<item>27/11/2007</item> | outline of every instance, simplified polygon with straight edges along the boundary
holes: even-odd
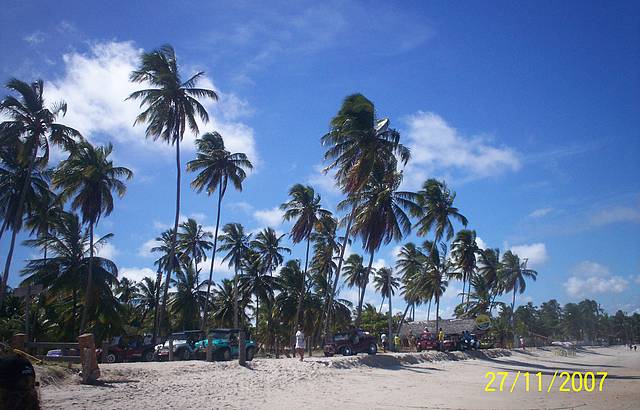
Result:
[[[592,392],[596,390],[602,393],[604,382],[608,374],[607,372],[561,372],[555,371],[546,391],[550,394],[556,382],[556,378],[561,377],[558,381],[558,392]],[[518,371],[515,376],[508,389],[505,391],[505,383],[509,376],[509,372],[495,372],[489,371],[484,375],[488,381],[484,390],[486,392],[502,392],[507,391],[511,393],[513,392],[521,376],[523,381],[526,392],[535,391],[542,392],[544,388],[543,383],[543,376],[542,372],[533,373]],[[494,384],[499,377],[499,383],[496,383],[498,387],[494,387]]]

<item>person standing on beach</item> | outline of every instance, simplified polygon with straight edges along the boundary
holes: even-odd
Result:
[[[386,353],[387,347],[387,336],[384,332],[381,336],[381,340],[383,351],[384,352]]]
[[[296,352],[300,357],[299,361],[303,361],[304,356],[305,344],[305,336],[301,325],[298,325],[298,329],[295,336],[296,336],[296,341],[295,348]]]

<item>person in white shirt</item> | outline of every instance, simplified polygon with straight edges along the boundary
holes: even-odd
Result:
[[[387,346],[387,335],[383,333],[381,336],[381,341],[383,349],[383,352],[386,352]]]
[[[305,336],[301,325],[298,325],[298,329],[295,336],[296,336],[296,340],[295,349],[296,353],[300,356],[300,361],[303,361],[304,356],[305,344]]]

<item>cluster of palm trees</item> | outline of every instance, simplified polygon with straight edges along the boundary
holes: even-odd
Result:
[[[42,250],[42,257],[30,260],[22,272],[25,284],[42,284],[46,291],[37,299],[42,321],[34,318],[34,332],[47,323],[65,337],[87,330],[109,334],[132,324],[156,335],[175,329],[209,328],[213,326],[253,327],[268,346],[279,340],[286,342],[297,324],[316,338],[349,325],[360,326],[364,310],[372,310],[364,301],[370,277],[383,302],[387,300],[388,333],[393,334],[392,297],[400,290],[408,307],[399,321],[401,326],[409,309],[434,300],[439,321],[440,302],[451,278],[463,281],[462,300],[455,313],[461,316],[491,312],[498,296],[513,290],[512,311],[516,293],[525,291],[526,280],[537,275],[509,251],[500,259],[497,249],[478,249],[475,231],[464,229],[455,232],[454,222],[466,228],[468,221],[453,204],[456,196],[443,181],[428,179],[417,192],[402,191],[403,167],[410,159],[410,150],[400,142],[400,132],[390,127],[389,119],[376,117],[374,104],[360,93],[346,97],[321,141],[325,149],[326,173],[332,173],[345,198],[336,207],[342,218],[322,207],[321,196],[309,185],[297,184],[290,188],[288,200],[281,205],[284,220],[292,223],[288,236],[293,244],[304,246],[304,261],[284,259],[291,251],[284,243],[286,235],[269,227],[253,234],[238,223],[221,224],[221,205],[230,183],[239,192],[253,164],[245,154],[229,152],[220,133],[208,132],[196,139],[197,156],[186,164],[186,170],[196,175],[190,184],[194,191],[216,196],[216,224],[213,234],[193,219],[180,222],[182,164],[180,146],[186,130],[198,136],[200,123],[209,121],[202,99],[218,100],[215,91],[197,87],[202,71],[183,80],[173,48],[166,46],[142,54],[139,65],[129,78],[145,87],[128,97],[140,101],[141,112],[134,123],[146,125],[146,137],[173,145],[176,153],[176,202],[173,228],[161,233],[152,251],[159,256],[155,263],[157,275],[135,284],[126,278],[118,278],[115,263],[94,254],[112,235],[94,238],[94,231],[102,217],[113,211],[113,194],[123,197],[132,172],[112,164],[111,145],[95,147],[74,130],[54,121],[67,111],[64,103],[45,108],[42,81],[29,84],[13,79],[6,85],[12,93],[0,104],[0,113],[9,119],[0,123],[0,200],[1,234],[10,230],[12,234],[0,288],[0,305],[5,292],[17,233],[27,226],[32,236],[25,244]],[[384,245],[403,240],[414,230],[418,237],[434,235],[421,246],[405,242],[396,260],[397,277],[392,267],[374,267],[375,256]],[[54,169],[48,168],[50,143],[62,147],[69,155]],[[339,298],[342,283],[359,291],[355,304]],[[215,262],[232,270],[231,279],[214,281]],[[346,254],[352,243],[359,240],[364,255]],[[200,275],[210,252],[208,275]]]

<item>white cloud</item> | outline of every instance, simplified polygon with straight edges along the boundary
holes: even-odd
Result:
[[[407,118],[408,129],[406,142],[412,153],[412,157],[405,170],[405,182],[408,187],[414,188],[418,186],[429,176],[439,173],[466,180],[488,177],[498,175],[508,171],[516,171],[522,166],[517,153],[509,147],[498,147],[491,145],[488,138],[481,136],[473,136],[469,137],[461,135],[441,117],[435,113],[419,111]]]
[[[153,150],[168,154],[173,152],[173,148],[167,144],[155,142],[144,138],[145,125],[133,126],[134,120],[140,111],[139,102],[125,99],[134,91],[143,86],[129,82],[129,74],[136,68],[141,50],[135,47],[132,41],[95,43],[88,54],[74,52],[63,55],[65,74],[53,82],[47,89],[47,98],[52,101],[63,100],[68,103],[68,110],[64,123],[77,129],[87,138],[96,138],[96,134],[103,133],[107,134],[118,142],[129,144],[128,147],[144,146],[145,151]],[[234,120],[250,110],[246,102],[231,94],[220,93],[221,98],[217,104],[210,100],[202,100],[210,115],[210,122],[205,125],[199,124],[200,133],[216,129],[223,136],[228,150],[245,152],[255,164],[259,162],[252,128]],[[194,150],[195,136],[188,132],[184,136],[183,148],[188,151]],[[206,77],[199,83],[202,87],[216,89],[210,79]]]
[[[593,225],[599,226],[614,223],[625,222],[640,223],[640,207],[631,207],[617,206],[612,208],[603,209],[591,216],[591,221]]]
[[[322,165],[313,165],[314,173],[308,177],[307,182],[315,188],[317,188],[326,194],[331,195],[339,195],[341,192],[337,186],[334,177],[334,172],[324,173]]]
[[[24,37],[23,40],[28,43],[34,45],[42,43],[44,40],[44,33],[40,31],[36,31]]]
[[[111,260],[113,261],[116,256],[120,253],[117,249],[113,244],[106,242],[108,243],[103,243],[96,246],[96,256]]]
[[[543,217],[547,215],[554,210],[552,209],[554,208],[542,208],[532,211],[529,215],[529,217],[534,218],[539,218]]]
[[[534,268],[544,264],[547,261],[548,257],[546,246],[544,243],[534,243],[532,244],[526,244],[515,246],[508,247],[511,251],[519,256],[521,260],[528,259],[528,268]]]
[[[619,276],[616,276],[605,278],[595,276],[584,278],[573,276],[571,276],[564,285],[566,290],[569,295],[575,297],[582,297],[590,294],[613,293],[622,293],[628,286],[629,282]]]
[[[389,266],[383,258],[377,258],[379,259],[374,259],[372,266],[372,268],[377,269],[375,270],[379,269],[383,267],[389,267]],[[372,278],[369,279],[372,280]]]
[[[593,261],[583,261],[576,265],[572,270],[573,275],[564,283],[565,289],[570,296],[575,297],[584,297],[588,295],[592,295],[606,293],[621,293],[627,289],[630,282],[620,276],[612,275],[608,267]]]
[[[139,256],[148,257],[152,257],[153,255],[151,251],[152,248],[158,246],[158,242],[154,239],[150,239],[142,244],[139,248],[138,250],[138,254]]]
[[[119,270],[118,275],[120,278],[125,277],[131,280],[136,282],[140,282],[144,277],[150,277],[155,280],[157,276],[157,273],[151,269],[146,267],[142,268],[132,267],[124,267]]]
[[[640,275],[636,275],[633,277],[632,278],[636,284],[640,285]]]
[[[277,206],[271,209],[259,210],[254,211],[253,215],[256,220],[260,223],[265,225],[273,227],[281,225],[283,222],[283,216],[284,212]]]
[[[489,248],[488,244],[480,237],[478,235],[476,238],[476,243],[478,247],[482,250]]]

